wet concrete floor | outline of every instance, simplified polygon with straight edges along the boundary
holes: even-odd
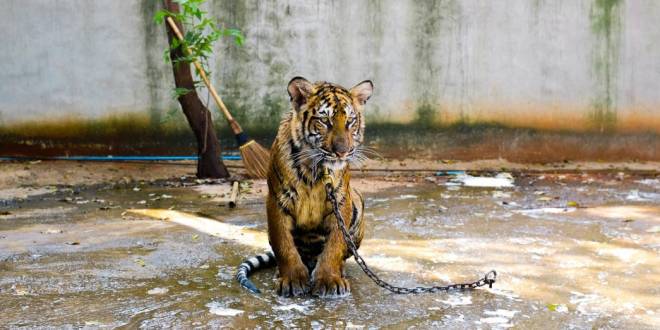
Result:
[[[275,269],[264,270],[252,276],[264,294],[249,294],[233,281],[234,271],[244,257],[263,251],[265,226],[264,183],[259,181],[242,186],[246,196],[235,210],[221,205],[230,184],[178,180],[111,185],[45,187],[41,195],[18,199],[5,197],[0,204],[0,325],[10,327],[162,328],[222,327],[243,328],[448,328],[453,329],[476,328],[611,328],[650,329],[660,327],[660,177],[611,172],[587,174],[516,174],[513,188],[484,188],[448,185],[445,177],[420,178],[412,182],[401,181],[366,191],[367,238],[360,250],[372,268],[393,284],[408,286],[474,281],[493,268],[500,274],[493,289],[418,295],[394,295],[375,286],[351,259],[346,266],[353,287],[351,296],[326,300],[310,297],[284,299],[274,293]],[[176,220],[215,219],[224,233],[207,226],[196,230]],[[382,179],[361,179],[364,188],[386,182]]]

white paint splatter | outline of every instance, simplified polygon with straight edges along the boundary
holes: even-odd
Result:
[[[165,294],[169,292],[169,288],[157,287],[147,291],[147,294],[152,295],[161,295]]]
[[[576,305],[576,311],[581,314],[589,316],[593,316],[598,315],[602,312],[602,306],[606,303],[603,298],[595,294],[585,294],[578,292],[573,291],[569,300],[570,303]]]
[[[412,195],[408,194],[406,195],[402,195],[396,198],[397,199],[417,199],[417,196],[416,195]]]
[[[504,317],[490,317],[486,318],[481,318],[480,321],[481,323],[494,324],[508,323],[509,319]]]
[[[519,313],[519,311],[515,310],[498,309],[494,311],[490,310],[485,310],[484,313],[485,315],[494,316],[500,316],[505,317],[510,319],[511,318],[515,316],[515,314]]]
[[[453,296],[449,296],[449,298],[445,300],[435,299],[435,301],[440,302],[453,307],[456,306],[460,306],[471,305],[472,303],[472,297],[470,296],[458,295],[451,295]]]
[[[446,185],[453,185],[457,184],[469,187],[499,188],[504,188],[513,187],[514,180],[510,173],[501,173],[494,177],[476,177],[465,174],[458,175],[450,180]]]
[[[550,207],[545,208],[529,209],[518,210],[514,211],[514,212],[532,217],[537,217],[541,215],[548,214],[559,214],[573,212],[577,210],[577,209],[573,207],[562,208]]]
[[[244,311],[225,307],[221,303],[217,302],[214,301],[207,304],[205,306],[209,308],[209,312],[215,315],[222,316],[236,316],[240,314],[244,313]]]
[[[635,263],[639,263],[640,259],[640,253],[638,250],[629,248],[603,248],[596,251],[598,255],[603,256],[612,256],[617,258],[625,262],[635,261]]]
[[[284,311],[289,311],[294,310],[302,313],[306,313],[307,312],[307,308],[304,306],[297,304],[292,304],[288,305],[285,305],[275,306],[271,309],[275,310]]]
[[[641,184],[652,186],[655,187],[660,188],[660,180],[658,179],[642,179],[644,180],[640,180],[634,181]]]

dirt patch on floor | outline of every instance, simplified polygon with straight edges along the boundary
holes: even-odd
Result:
[[[43,187],[61,185],[92,185],[111,182],[146,182],[185,177],[194,178],[196,168],[194,162],[91,162],[69,161],[46,161],[20,162],[0,161],[0,189],[6,195],[35,195],[41,191],[9,190],[21,187]],[[660,162],[625,162],[617,163],[595,162],[568,162],[541,164],[515,163],[500,159],[483,160],[466,162],[447,160],[432,160],[406,159],[400,160],[385,159],[381,160],[370,160],[361,166],[353,169],[353,177],[373,177],[377,181],[395,181],[399,178],[404,181],[408,181],[407,177],[423,177],[449,170],[461,170],[479,172],[496,172],[509,171],[532,172],[553,172],[614,171],[657,173],[660,169]],[[245,171],[240,161],[225,161],[233,176],[230,180],[244,180]],[[364,189],[378,189],[378,186],[364,185]],[[383,183],[382,188],[393,185]]]

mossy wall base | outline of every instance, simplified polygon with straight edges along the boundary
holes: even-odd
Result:
[[[660,161],[660,139],[657,133],[613,133],[561,131],[505,126],[497,123],[471,122],[466,121],[444,125],[381,123],[368,123],[365,142],[386,158],[413,158],[470,160],[499,158],[522,162],[552,162],[568,160],[619,161],[633,160],[648,161]],[[148,116],[120,115],[97,120],[72,119],[48,122],[29,122],[9,127],[0,127],[0,156],[126,155],[193,155],[196,149],[194,137],[185,123],[154,126]],[[246,132],[264,146],[270,146],[278,127],[248,127]],[[233,135],[223,122],[218,122],[215,127],[221,139],[221,146],[225,152],[237,152]]]

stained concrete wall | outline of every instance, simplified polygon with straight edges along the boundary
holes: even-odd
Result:
[[[371,122],[407,122],[416,120],[440,123],[493,121],[513,126],[581,131],[660,132],[660,28],[660,2],[649,0],[501,0],[390,1],[369,0],[299,1],[209,0],[208,12],[224,25],[241,29],[246,37],[246,45],[237,48],[230,40],[223,40],[216,49],[217,57],[212,60],[213,77],[224,98],[238,117],[256,123],[275,124],[287,106],[285,85],[292,76],[301,75],[313,80],[329,80],[348,86],[364,79],[372,79],[377,89],[368,109]],[[96,118],[111,114],[131,112],[146,114],[156,122],[176,104],[171,100],[171,68],[161,57],[166,41],[163,27],[154,25],[151,19],[161,1],[4,0],[0,16],[0,124],[71,117]]]

